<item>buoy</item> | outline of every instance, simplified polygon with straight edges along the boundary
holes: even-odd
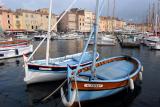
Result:
[[[63,104],[67,107],[68,107],[72,106],[76,98],[76,90],[73,91],[72,96],[71,98],[73,98],[69,101],[68,102],[64,94],[63,88],[61,88],[61,96]]]
[[[142,73],[144,69],[142,65],[141,69]]]
[[[139,80],[142,81],[143,79],[142,72],[139,72],[138,77],[139,75]]]
[[[131,90],[134,90],[134,83],[133,79],[130,78],[129,81],[129,86]]]

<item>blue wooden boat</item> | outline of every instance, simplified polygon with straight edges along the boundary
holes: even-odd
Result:
[[[96,0],[96,18],[94,26],[94,34],[93,32],[94,38],[93,59],[92,65],[89,65],[82,67],[80,65],[85,55],[85,52],[91,39],[92,35],[89,36],[89,38],[85,47],[81,58],[79,64],[75,70],[72,70],[68,64],[68,68],[67,76],[68,84],[68,88],[67,93],[68,91],[67,99],[64,94],[63,88],[61,88],[61,92],[62,102],[63,102],[65,106],[70,106],[76,101],[80,103],[81,101],[85,101],[97,99],[108,96],[112,95],[122,90],[127,87],[131,87],[129,88],[133,90],[134,88],[134,83],[137,79],[142,80],[142,74],[143,68],[139,60],[133,57],[127,56],[119,56],[101,60],[101,61],[96,62],[97,41],[99,16],[99,4],[100,0]],[[92,30],[91,33],[92,34]]]
[[[74,90],[75,90],[79,91],[75,94],[78,94],[79,98],[74,97],[75,99],[73,100],[78,101],[83,101],[92,100],[104,97],[109,96],[118,92],[126,88],[126,87],[130,87],[133,91],[134,87],[134,81],[138,80],[142,80],[142,74],[143,68],[141,64],[136,58],[127,56],[116,56],[118,57],[114,57],[102,60],[103,61],[98,61],[96,64],[96,73],[94,79],[92,79],[91,66],[86,66],[79,69],[79,75],[77,76],[73,75],[75,74],[73,73],[77,71],[72,71],[70,68],[68,71],[68,87],[70,87],[68,93],[68,100],[72,99],[73,97]],[[63,90],[61,88],[61,93],[63,97]],[[64,96],[63,99],[65,103],[66,101],[65,100]]]

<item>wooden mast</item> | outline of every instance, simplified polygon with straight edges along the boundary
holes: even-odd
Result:
[[[99,20],[99,0],[96,0],[96,18],[94,26],[94,43],[93,56],[93,61],[91,71],[92,75],[91,79],[94,79],[96,75],[96,61],[97,47],[97,38],[98,32],[98,28],[99,24],[98,26]]]
[[[49,47],[50,43],[51,31],[51,24],[52,10],[52,1],[54,0],[50,0],[50,4],[49,13],[48,24],[48,28],[47,41],[46,55],[46,65],[48,65],[49,61],[49,53],[50,49],[49,51],[50,45]]]

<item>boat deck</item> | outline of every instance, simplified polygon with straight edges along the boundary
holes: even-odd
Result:
[[[107,80],[117,79],[122,78],[126,76],[132,72],[134,68],[134,64],[129,61],[123,60],[119,61],[117,61],[106,64],[105,64],[102,66],[97,67],[96,70],[96,74],[98,78],[101,78]],[[83,72],[79,75],[88,75],[92,72],[90,71],[88,72]]]
[[[74,65],[78,64],[80,59],[80,56],[75,56],[77,57],[68,58],[62,57],[64,58],[50,59],[50,61],[49,66],[53,66],[53,65],[57,66],[61,66]],[[86,55],[82,62],[82,64],[87,63],[92,61],[92,56],[90,55]],[[31,63],[39,65],[46,65],[46,60],[35,60],[37,61],[32,61]]]

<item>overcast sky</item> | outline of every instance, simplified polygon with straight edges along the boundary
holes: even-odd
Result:
[[[127,20],[134,21],[138,22],[143,21],[145,20],[147,12],[149,5],[149,1],[152,5],[153,1],[157,1],[155,0],[116,0],[116,4],[115,15],[119,17],[120,18]],[[40,8],[45,8],[49,6],[49,0],[0,0],[0,4],[2,4],[9,8],[14,9],[21,8],[28,9],[32,9],[32,10]],[[53,9],[54,13],[59,14],[65,10],[73,0],[53,0]],[[93,11],[95,10],[95,1],[97,0],[77,0],[76,4],[73,6],[76,7]],[[108,0],[105,0],[102,15],[106,15],[108,14],[107,7]],[[109,0],[110,4],[109,6],[110,8],[110,14],[111,16],[113,5],[113,0]]]

